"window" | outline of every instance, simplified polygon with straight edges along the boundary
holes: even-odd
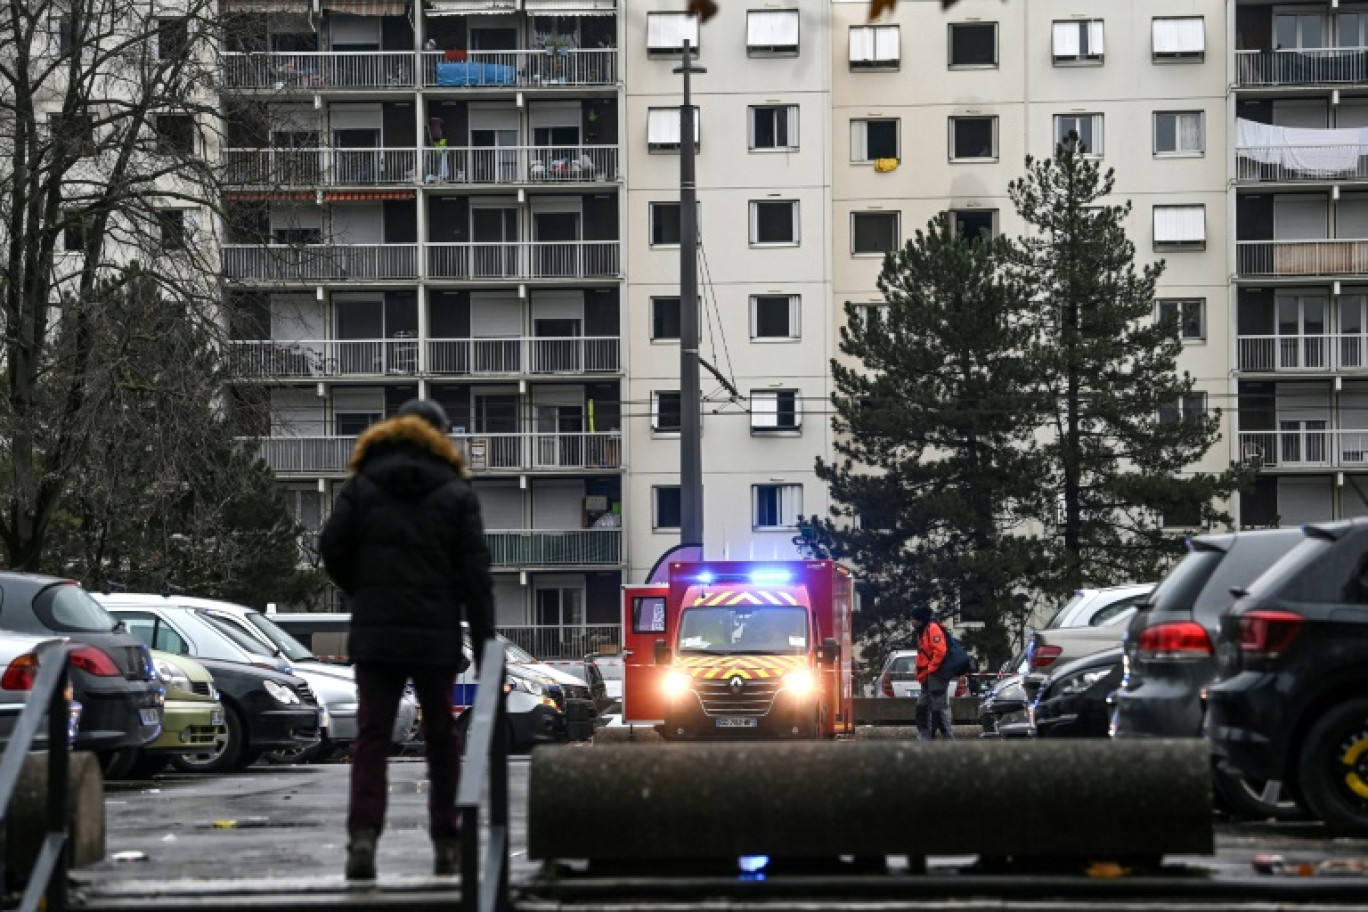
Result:
[[[652,430],[656,432],[667,432],[678,433],[681,428],[681,395],[679,391],[651,391],[651,406]]]
[[[752,295],[750,299],[750,334],[752,339],[785,340],[794,340],[800,338],[800,295]]]
[[[1205,213],[1203,205],[1172,205],[1170,206],[1155,206],[1153,211],[1155,248],[1186,249],[1203,249],[1205,245]]]
[[[1101,63],[1104,55],[1103,20],[1078,20],[1076,21],[1057,21],[1053,23],[1052,37],[1053,41],[1053,58],[1056,65],[1060,64]]]
[[[852,214],[852,254],[859,255],[877,254],[881,256],[898,248],[900,241],[899,212],[857,212]]]
[[[997,23],[954,23],[949,25],[949,64],[950,68],[965,67],[993,67],[998,66]]]
[[[361,434],[372,425],[384,420],[385,416],[382,412],[339,412],[334,413],[334,435],[341,437],[353,437]]]
[[[1158,301],[1159,320],[1163,323],[1170,323],[1174,325],[1179,337],[1184,340],[1203,340],[1205,336],[1205,299],[1162,299]]]
[[[84,250],[85,244],[85,227],[84,220],[79,216],[72,214],[68,214],[62,230],[62,249],[67,252],[78,252]]]
[[[156,55],[159,60],[179,60],[187,57],[190,49],[190,37],[189,20],[184,17],[174,17],[170,18],[158,18],[156,28]]]
[[[794,200],[778,200],[774,201],[751,201],[750,206],[750,244],[755,245],[796,245],[799,241],[798,214],[798,202]]]
[[[692,53],[696,54],[699,50],[699,23],[696,17],[687,13],[659,12],[649,12],[647,16],[647,49],[649,54],[658,55],[681,54],[684,40],[689,40]]]
[[[899,26],[893,25],[884,26],[861,26],[851,27],[849,33],[849,64],[851,69],[897,69],[900,61],[900,37]]]
[[[666,629],[666,598],[662,596],[648,596],[632,598],[632,633],[664,633]]]
[[[871,162],[881,159],[900,159],[899,140],[899,119],[853,119],[851,123],[851,150],[850,157],[852,162]]]
[[[1155,61],[1192,62],[1201,62],[1204,58],[1205,45],[1204,40],[1204,21],[1202,17],[1183,17],[1179,18],[1155,18],[1152,23],[1153,57]]]
[[[650,209],[651,246],[678,246],[681,241],[681,204],[676,202],[651,202]]]
[[[649,108],[648,113],[648,146],[650,151],[679,151],[681,139],[681,110],[678,106],[668,108]],[[694,105],[694,131],[695,151],[699,148],[701,121],[698,108]]]
[[[997,235],[996,219],[998,210],[988,210],[974,209],[972,210],[950,210],[949,214],[951,226],[957,235],[966,240],[991,239]]]
[[[1064,144],[1071,134],[1077,134],[1080,150],[1085,156],[1100,157],[1103,153],[1103,114],[1069,114],[1054,116],[1055,140],[1057,144]]]
[[[753,150],[793,150],[798,148],[798,105],[786,105],[784,106],[754,106],[750,108],[750,125],[749,148]]]
[[[194,119],[187,115],[156,115],[154,121],[157,153],[166,155],[191,156],[195,150]]]
[[[796,55],[799,50],[799,14],[796,10],[747,11],[747,48],[749,56],[766,55]]]
[[[48,48],[50,57],[64,58],[71,53],[74,35],[73,24],[70,19],[51,17],[48,21]]]
[[[653,502],[653,529],[678,529],[681,525],[681,489],[678,485],[665,486],[652,486]]]
[[[887,322],[889,311],[889,304],[875,304],[857,303],[851,302],[852,311],[849,320],[849,326],[867,329],[876,328],[876,324],[881,325]]]
[[[951,143],[950,156],[951,160],[995,160],[997,156],[996,144],[997,132],[997,117],[950,117],[950,137]]]
[[[651,297],[651,340],[656,341],[677,341],[680,337],[680,297]]]
[[[1167,424],[1204,417],[1207,410],[1207,393],[1198,391],[1192,391],[1172,401],[1161,405],[1159,409],[1159,423]]]
[[[1180,112],[1156,112],[1154,123],[1154,151],[1156,155],[1185,155],[1200,154],[1204,152],[1204,116],[1202,111],[1184,111]]]
[[[96,144],[93,119],[90,115],[84,114],[67,115],[60,113],[54,113],[48,116],[53,143],[59,153],[81,157],[94,155],[96,151]]]
[[[183,250],[187,248],[191,217],[187,210],[179,209],[161,209],[156,214],[160,242],[162,250]]]
[[[801,427],[801,414],[798,390],[763,390],[751,392],[751,423],[752,431],[795,431]]]
[[[753,486],[753,529],[788,529],[797,528],[797,524],[802,515],[802,486],[797,484],[762,484]]]

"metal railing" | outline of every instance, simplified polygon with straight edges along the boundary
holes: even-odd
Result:
[[[240,88],[313,91],[329,88],[410,88],[415,86],[415,53],[411,51],[315,51],[305,52],[225,52],[222,59],[224,88]]]
[[[1267,241],[1237,241],[1237,274],[1242,277],[1257,276],[1294,276],[1368,274],[1368,240],[1356,239],[1335,239],[1331,240]]]
[[[1321,181],[1329,179],[1368,179],[1368,145],[1356,144],[1328,144],[1248,147],[1237,147],[1236,180],[1243,182],[1272,182]]]
[[[474,472],[617,469],[621,467],[621,433],[617,431],[598,432],[523,432],[453,435],[452,439]],[[259,445],[259,456],[274,471],[282,474],[309,475],[341,473],[345,470],[357,440],[355,436],[299,436],[294,437],[244,438]]]
[[[598,373],[610,373],[621,371],[621,339],[616,336],[596,337],[507,337],[428,340],[426,370],[435,374]]]
[[[1236,85],[1243,86],[1336,84],[1368,81],[1368,48],[1358,47],[1339,48],[1235,51]]]
[[[417,374],[419,367],[419,343],[417,339],[404,337],[383,339],[300,340],[291,342],[268,340],[233,340],[228,343],[229,363],[234,376],[244,378],[250,377],[299,378],[406,375]]]
[[[553,47],[534,50],[488,51],[430,51],[421,53],[423,86],[435,88],[474,88],[611,85],[616,84],[618,71],[618,51],[613,48],[584,49],[565,47]]]
[[[621,340],[617,336],[589,337],[518,337],[432,339],[421,342],[415,338],[309,340],[233,340],[228,343],[229,363],[235,378],[311,378],[429,374],[488,375],[615,373],[621,370]],[[419,360],[420,349],[426,354],[426,363]]]
[[[462,825],[461,839],[462,875],[460,908],[465,912],[501,912],[510,908],[508,893],[510,846],[508,767],[509,722],[507,716],[505,682],[505,648],[498,640],[492,638],[484,644],[474,704],[464,746],[456,802]],[[480,819],[486,782],[489,796],[489,836],[482,869],[480,846]]]
[[[26,757],[33,746],[45,713],[47,717],[47,832],[33,868],[30,872],[19,907],[20,912],[34,912],[43,907],[49,912],[63,912],[67,904],[67,883],[70,858],[68,823],[70,812],[69,780],[70,754],[68,682],[69,678],[68,659],[72,646],[57,643],[42,652],[38,673],[0,761],[0,897],[8,894],[8,883],[6,834],[10,807]]]
[[[1320,335],[1283,336],[1267,335],[1242,335],[1237,338],[1239,370],[1267,372],[1339,370],[1355,370],[1368,369],[1368,333],[1328,333]]]
[[[571,625],[559,626],[537,625],[499,625],[496,631],[539,659],[583,659],[586,655],[598,653],[606,646],[620,652],[622,641],[620,624],[600,625]]]
[[[618,181],[618,145],[576,145],[571,146],[429,147],[423,149],[423,179],[429,183],[479,184],[487,183],[558,183],[582,181]]]
[[[605,241],[463,242],[426,244],[428,277],[455,279],[509,278],[586,278],[617,277],[620,272],[620,241]]]
[[[1324,429],[1302,429],[1290,430],[1242,431],[1238,434],[1241,458],[1258,459],[1264,467],[1276,468],[1301,467],[1327,468],[1336,467],[1362,467],[1368,464],[1368,430]]]
[[[416,184],[418,151],[413,147],[345,148],[302,148],[224,149],[225,178],[228,184],[240,186],[301,187],[347,185],[375,185]]]
[[[589,565],[612,566],[621,565],[621,529],[609,528],[556,531],[534,530],[487,530],[486,537],[494,567],[573,566]]]
[[[226,278],[286,281],[343,279],[417,279],[417,244],[289,245],[266,244],[262,245],[223,245],[222,250],[222,267]]]

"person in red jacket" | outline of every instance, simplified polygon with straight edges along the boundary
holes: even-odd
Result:
[[[938,730],[946,740],[953,740],[953,730],[948,701],[948,682],[937,673],[947,654],[948,644],[944,629],[933,618],[932,610],[927,606],[917,606],[910,613],[918,632],[917,658],[915,674],[920,686],[917,702],[916,715],[919,739],[925,741],[933,740]]]

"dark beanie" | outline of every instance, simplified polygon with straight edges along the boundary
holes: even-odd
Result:
[[[915,607],[911,611],[911,618],[918,624],[923,626],[927,624],[932,620],[933,613],[930,606],[920,605]]]
[[[396,412],[396,416],[416,416],[426,421],[444,434],[448,433],[450,429],[450,422],[442,406],[432,399],[415,399],[407,400]]]

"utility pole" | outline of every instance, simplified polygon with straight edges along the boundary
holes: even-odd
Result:
[[[683,103],[680,116],[680,364],[681,451],[680,456],[681,544],[703,545],[703,496],[701,454],[701,399],[699,365],[699,321],[697,266],[697,239],[695,152],[695,115],[691,100],[690,74],[707,72],[704,68],[692,65],[691,41],[684,39],[682,64],[672,71],[683,76]]]

